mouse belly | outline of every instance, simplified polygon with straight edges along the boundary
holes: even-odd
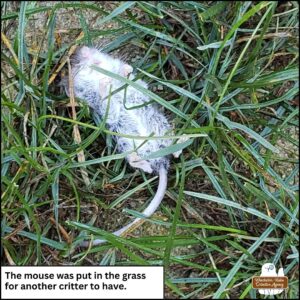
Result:
[[[135,168],[139,168],[149,173],[158,172],[160,167],[164,166],[167,170],[169,166],[169,160],[164,157],[152,159],[146,159],[150,154],[171,145],[172,140],[168,139],[155,140],[153,139],[138,139],[116,136],[114,136],[119,152],[131,152],[135,153],[128,156],[127,159],[130,165]],[[165,126],[165,124],[162,126],[149,126],[149,121],[141,111],[139,115],[136,111],[143,109],[137,109],[135,110],[121,110],[118,120],[112,124],[106,123],[111,130],[123,134],[135,136],[143,136],[147,137],[168,135],[167,132],[171,126]],[[161,121],[162,118],[165,122],[164,115],[160,118],[156,118],[156,121]]]

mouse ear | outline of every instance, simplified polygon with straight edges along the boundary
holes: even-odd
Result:
[[[127,64],[125,64],[121,69],[121,71],[122,75],[126,77],[133,72],[133,67]]]
[[[90,55],[90,50],[87,46],[83,46],[80,51],[81,56],[84,58],[88,58]]]

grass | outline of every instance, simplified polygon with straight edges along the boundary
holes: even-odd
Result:
[[[298,3],[291,1],[281,2],[196,2],[192,1],[136,2],[107,2],[102,6],[96,2],[71,2],[66,3],[24,2],[2,2],[1,100],[2,224],[3,265],[165,265],[166,298],[261,298],[251,286],[251,277],[260,274],[262,265],[269,261],[282,268],[289,279],[289,288],[276,298],[298,298],[298,225],[298,142],[299,85],[298,68]],[[83,104],[71,112],[68,98],[58,88],[59,77],[67,68],[67,55],[79,45],[93,45],[104,39],[103,50],[107,52],[119,50],[118,56],[127,54],[139,76],[150,84],[150,90],[146,90],[133,81],[123,79],[125,86],[129,84],[142,91],[163,107],[174,123],[176,136],[189,135],[190,141],[152,155],[164,155],[183,148],[181,159],[172,161],[167,194],[158,212],[142,226],[125,238],[113,236],[110,232],[128,222],[130,217],[138,216],[154,194],[157,179],[129,168],[124,160],[125,154],[118,154],[112,140],[112,133]],[[88,249],[75,248],[85,235],[106,237],[109,243]],[[75,20],[66,30],[57,24],[64,24],[68,15]],[[98,71],[112,77],[118,76],[100,69]],[[130,57],[130,53],[138,53],[138,58]],[[36,22],[39,29],[31,30]]]

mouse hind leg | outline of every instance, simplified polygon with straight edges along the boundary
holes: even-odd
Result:
[[[144,160],[140,157],[138,155],[136,152],[132,152],[134,153],[129,154],[127,158],[130,165],[131,166],[134,168],[138,168],[144,171],[144,172],[151,173],[153,172],[153,170],[150,163],[146,160]]]
[[[175,143],[178,144],[186,142],[189,138],[184,135],[180,138],[179,138],[177,142]],[[180,150],[175,152],[174,151],[173,155],[176,159],[177,158],[182,154],[182,150]]]
[[[153,171],[151,167],[151,165],[147,160],[143,160],[137,153],[138,152],[132,152],[126,157],[128,162],[131,167],[140,169],[148,173],[152,173]],[[117,140],[117,145],[120,152],[127,152],[131,151],[135,149],[133,141],[122,137]]]

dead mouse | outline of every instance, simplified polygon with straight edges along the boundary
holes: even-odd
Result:
[[[78,51],[72,63],[72,73],[75,96],[83,100],[98,114],[103,118],[106,116],[106,125],[111,131],[123,134],[137,136],[163,136],[172,134],[172,128],[164,114],[159,110],[156,104],[148,104],[142,107],[134,109],[128,109],[128,107],[141,105],[150,102],[149,97],[131,86],[128,86],[124,94],[124,89],[116,93],[109,97],[109,93],[125,84],[120,81],[104,75],[90,67],[94,65],[122,76],[131,79],[135,78],[132,73],[133,68],[129,65],[104,53],[97,49],[84,46]],[[161,157],[153,159],[142,159],[152,153],[169,146],[172,144],[172,139],[161,139],[143,140],[118,136],[114,136],[117,146],[119,152],[132,152],[126,158],[130,166],[134,168],[138,168],[148,173],[159,174],[159,182],[156,194],[148,206],[142,213],[145,217],[149,217],[153,214],[160,204],[165,194],[167,186],[167,174],[170,163],[170,157]],[[112,233],[118,236],[137,224],[142,218],[137,218],[133,222]],[[107,241],[102,239],[97,239],[93,241],[93,245],[98,245]],[[135,82],[146,88],[148,88],[146,83],[140,79]],[[69,88],[66,82],[64,86],[67,95],[69,95]],[[176,157],[180,156],[181,150],[173,154]],[[88,246],[89,242],[82,242],[82,246]],[[126,101],[124,106],[124,98],[126,94]]]

